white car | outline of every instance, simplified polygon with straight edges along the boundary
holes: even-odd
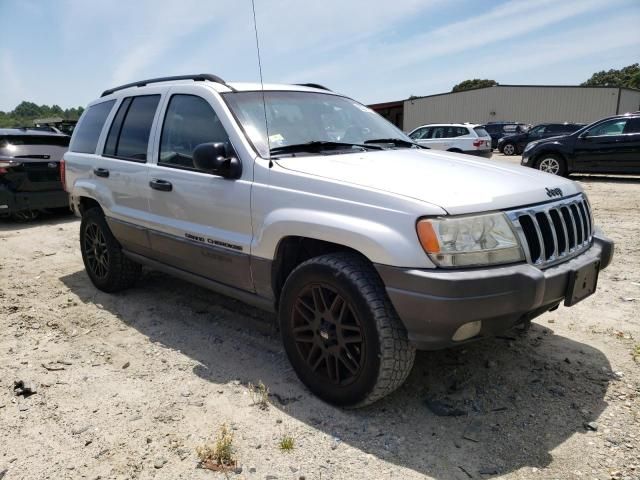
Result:
[[[480,156],[490,158],[492,153],[491,142],[491,137],[481,125],[464,123],[466,124],[431,124],[420,126],[409,133],[408,136],[421,145],[434,149]]]
[[[111,293],[134,285],[143,264],[277,313],[285,350],[298,376],[311,390],[328,402],[354,407],[373,403],[401,386],[412,368],[416,349],[437,349],[499,334],[563,304],[572,305],[595,292],[598,272],[610,263],[614,246],[594,225],[589,203],[579,183],[528,168],[421,148],[389,122],[355,100],[314,86],[227,83],[218,77],[206,74],[147,80],[108,90],[84,110],[64,159],[64,177],[74,211],[81,216],[80,247],[88,277],[97,288]]]

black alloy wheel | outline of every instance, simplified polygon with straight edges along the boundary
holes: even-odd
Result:
[[[366,346],[363,329],[360,320],[347,300],[331,286],[326,284],[317,283],[308,285],[299,293],[295,301],[294,311],[291,319],[293,336],[299,353],[305,360],[307,367],[313,372],[335,385],[348,385],[358,378],[364,363]]]

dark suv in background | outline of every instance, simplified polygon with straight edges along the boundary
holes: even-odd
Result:
[[[551,137],[570,134],[582,128],[586,124],[572,123],[544,123],[534,126],[525,132],[502,137],[498,142],[497,148],[502,153],[509,156],[522,153],[527,144],[532,141]]]
[[[29,220],[37,217],[41,210],[65,207],[69,207],[68,198],[61,182],[61,159],[68,148],[70,136],[62,134],[30,129],[0,129],[0,217],[10,216],[17,220]]]
[[[491,149],[497,149],[499,139],[505,136],[523,133],[529,129],[530,125],[518,122],[499,121],[501,122],[490,122],[482,126],[489,134],[492,139]]]
[[[521,164],[554,174],[565,175],[575,172],[617,174],[640,174],[640,111],[630,114],[618,115],[599,120],[569,135],[544,139],[531,142],[524,149]]]

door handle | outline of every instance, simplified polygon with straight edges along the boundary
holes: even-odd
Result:
[[[94,168],[93,172],[94,172],[95,175],[99,177],[108,178],[109,176],[109,170],[104,168]]]
[[[161,191],[172,191],[172,184],[169,182],[164,180],[158,179],[152,179],[149,183],[150,187],[153,189]]]

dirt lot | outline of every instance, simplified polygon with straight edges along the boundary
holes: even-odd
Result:
[[[414,370],[405,386],[392,396],[365,410],[345,411],[328,406],[312,396],[296,378],[271,327],[272,318],[262,312],[150,270],[135,289],[111,296],[95,290],[85,275],[78,246],[78,220],[68,216],[54,216],[29,224],[0,223],[0,479],[114,478],[201,479],[224,478],[223,474],[197,468],[196,447],[213,438],[223,422],[232,429],[240,469],[230,478],[313,479],[350,478],[396,479],[432,477],[439,479],[640,478],[640,357],[635,362],[632,352],[640,346],[640,179],[577,177],[590,196],[597,222],[616,242],[615,262],[601,274],[598,293],[571,309],[562,307],[537,319],[528,334],[513,334],[452,350],[418,354]],[[256,407],[246,385],[262,381],[271,389],[269,409]],[[36,393],[26,398],[14,394],[14,381],[31,382]],[[277,446],[284,435],[294,438],[293,451],[283,451]],[[452,409],[434,414],[433,401],[448,404]]]

